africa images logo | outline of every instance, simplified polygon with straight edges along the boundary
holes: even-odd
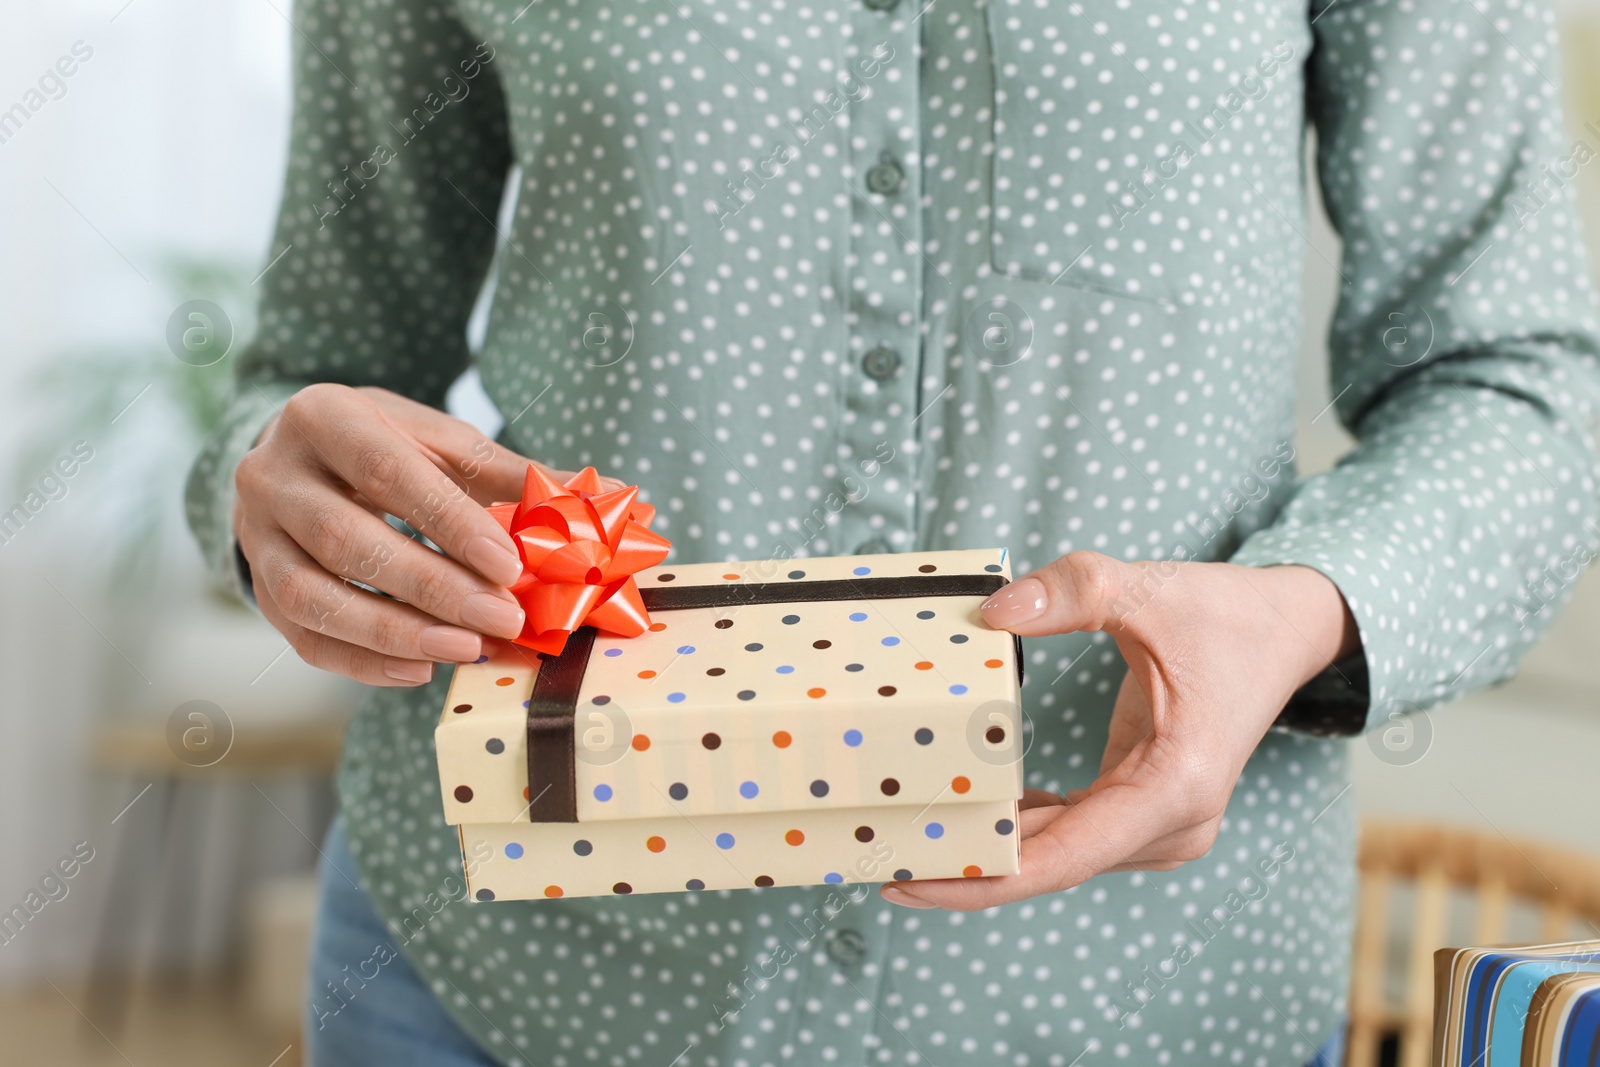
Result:
[[[0,112],[0,144],[7,143],[18,135],[26,124],[50,102],[61,99],[67,95],[69,88],[68,81],[94,56],[94,48],[79,39],[70,46],[70,54],[62,55],[36,79],[35,85],[24,92],[19,100]]]

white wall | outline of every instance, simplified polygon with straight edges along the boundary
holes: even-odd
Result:
[[[177,298],[158,284],[160,259],[177,251],[253,263],[267,242],[282,170],[287,113],[288,28],[269,2],[215,3],[192,0],[108,0],[97,3],[11,4],[0,40],[0,111],[12,106],[79,41],[94,53],[0,150],[0,325],[0,486],[14,495],[10,466],[31,428],[26,377],[55,354],[91,341],[158,343]],[[104,714],[168,710],[179,695],[202,696],[203,681],[184,665],[183,647],[162,647],[153,626],[195,600],[194,553],[185,541],[172,547],[189,579],[166,585],[137,618],[115,616],[87,563],[117,532],[92,529],[94,497],[117,488],[135,438],[148,443],[168,431],[136,406],[121,422],[90,435],[96,459],[0,553],[0,674],[6,679],[0,703],[0,808],[13,816],[0,820],[0,911],[13,906],[78,841],[88,841],[97,853],[61,902],[49,905],[21,936],[0,948],[0,979],[78,965],[99,911],[115,848],[150,830],[155,809],[138,805],[114,826],[109,822],[137,788],[89,771],[84,756],[91,723]],[[190,849],[208,838],[193,828],[185,834]],[[239,801],[223,796],[211,804],[215,812]],[[170,495],[162,502],[175,516],[180,502]]]

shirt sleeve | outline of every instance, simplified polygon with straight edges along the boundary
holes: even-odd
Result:
[[[465,326],[494,251],[494,222],[510,158],[504,99],[493,65],[494,52],[435,0],[404,0],[377,6],[346,0],[301,0],[294,5],[294,97],[287,175],[269,262],[254,284],[260,291],[259,329],[236,363],[236,399],[191,469],[186,490],[186,513],[214,580],[248,599],[233,544],[234,470],[274,413],[293,392],[315,381],[380,386],[436,406],[469,360]]]
[[[1301,564],[1320,570],[1340,588],[1359,627],[1364,653],[1312,683],[1286,709],[1282,725],[1316,732],[1353,734],[1507,677],[1570,594],[1576,570],[1599,546],[1593,425],[1600,393],[1594,296],[1570,185],[1593,151],[1565,135],[1557,83],[1557,36],[1547,4],[1517,0],[1411,4],[1391,0],[1333,0],[1312,7],[1315,44],[1307,71],[1308,110],[1318,136],[1318,172],[1329,216],[1343,240],[1342,286],[1329,341],[1336,412],[1359,442],[1334,470],[1302,481],[1274,523],[1245,540],[1233,561],[1252,565]]]

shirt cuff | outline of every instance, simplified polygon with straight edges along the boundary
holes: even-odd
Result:
[[[253,579],[250,564],[235,538],[233,542],[233,551],[235,572],[234,576],[241,599],[249,606],[253,608],[258,608],[257,600],[253,588]]]
[[[264,427],[304,383],[279,381],[257,385],[246,382],[234,403],[190,470],[185,495],[186,516],[202,552],[210,578],[219,588],[252,606],[255,602],[248,564],[240,553],[233,532],[233,516],[237,497],[234,475],[240,459],[253,448]]]

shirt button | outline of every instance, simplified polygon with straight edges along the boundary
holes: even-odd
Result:
[[[886,158],[868,170],[866,177],[867,186],[870,192],[881,195],[890,195],[900,190],[905,177],[904,172],[898,163],[891,159]]]
[[[887,346],[878,346],[865,353],[862,359],[862,367],[867,376],[879,382],[884,382],[893,378],[899,369],[901,361],[898,351]]]
[[[860,555],[888,553],[892,551],[891,546],[884,540],[880,538],[875,538],[864,542],[856,547],[854,554]]]
[[[827,953],[837,963],[843,966],[848,966],[858,963],[866,954],[867,942],[859,932],[849,929],[843,929],[835,932],[829,939],[827,945]]]
[[[862,0],[868,8],[879,11],[887,11],[893,9],[897,4],[899,0]]]

